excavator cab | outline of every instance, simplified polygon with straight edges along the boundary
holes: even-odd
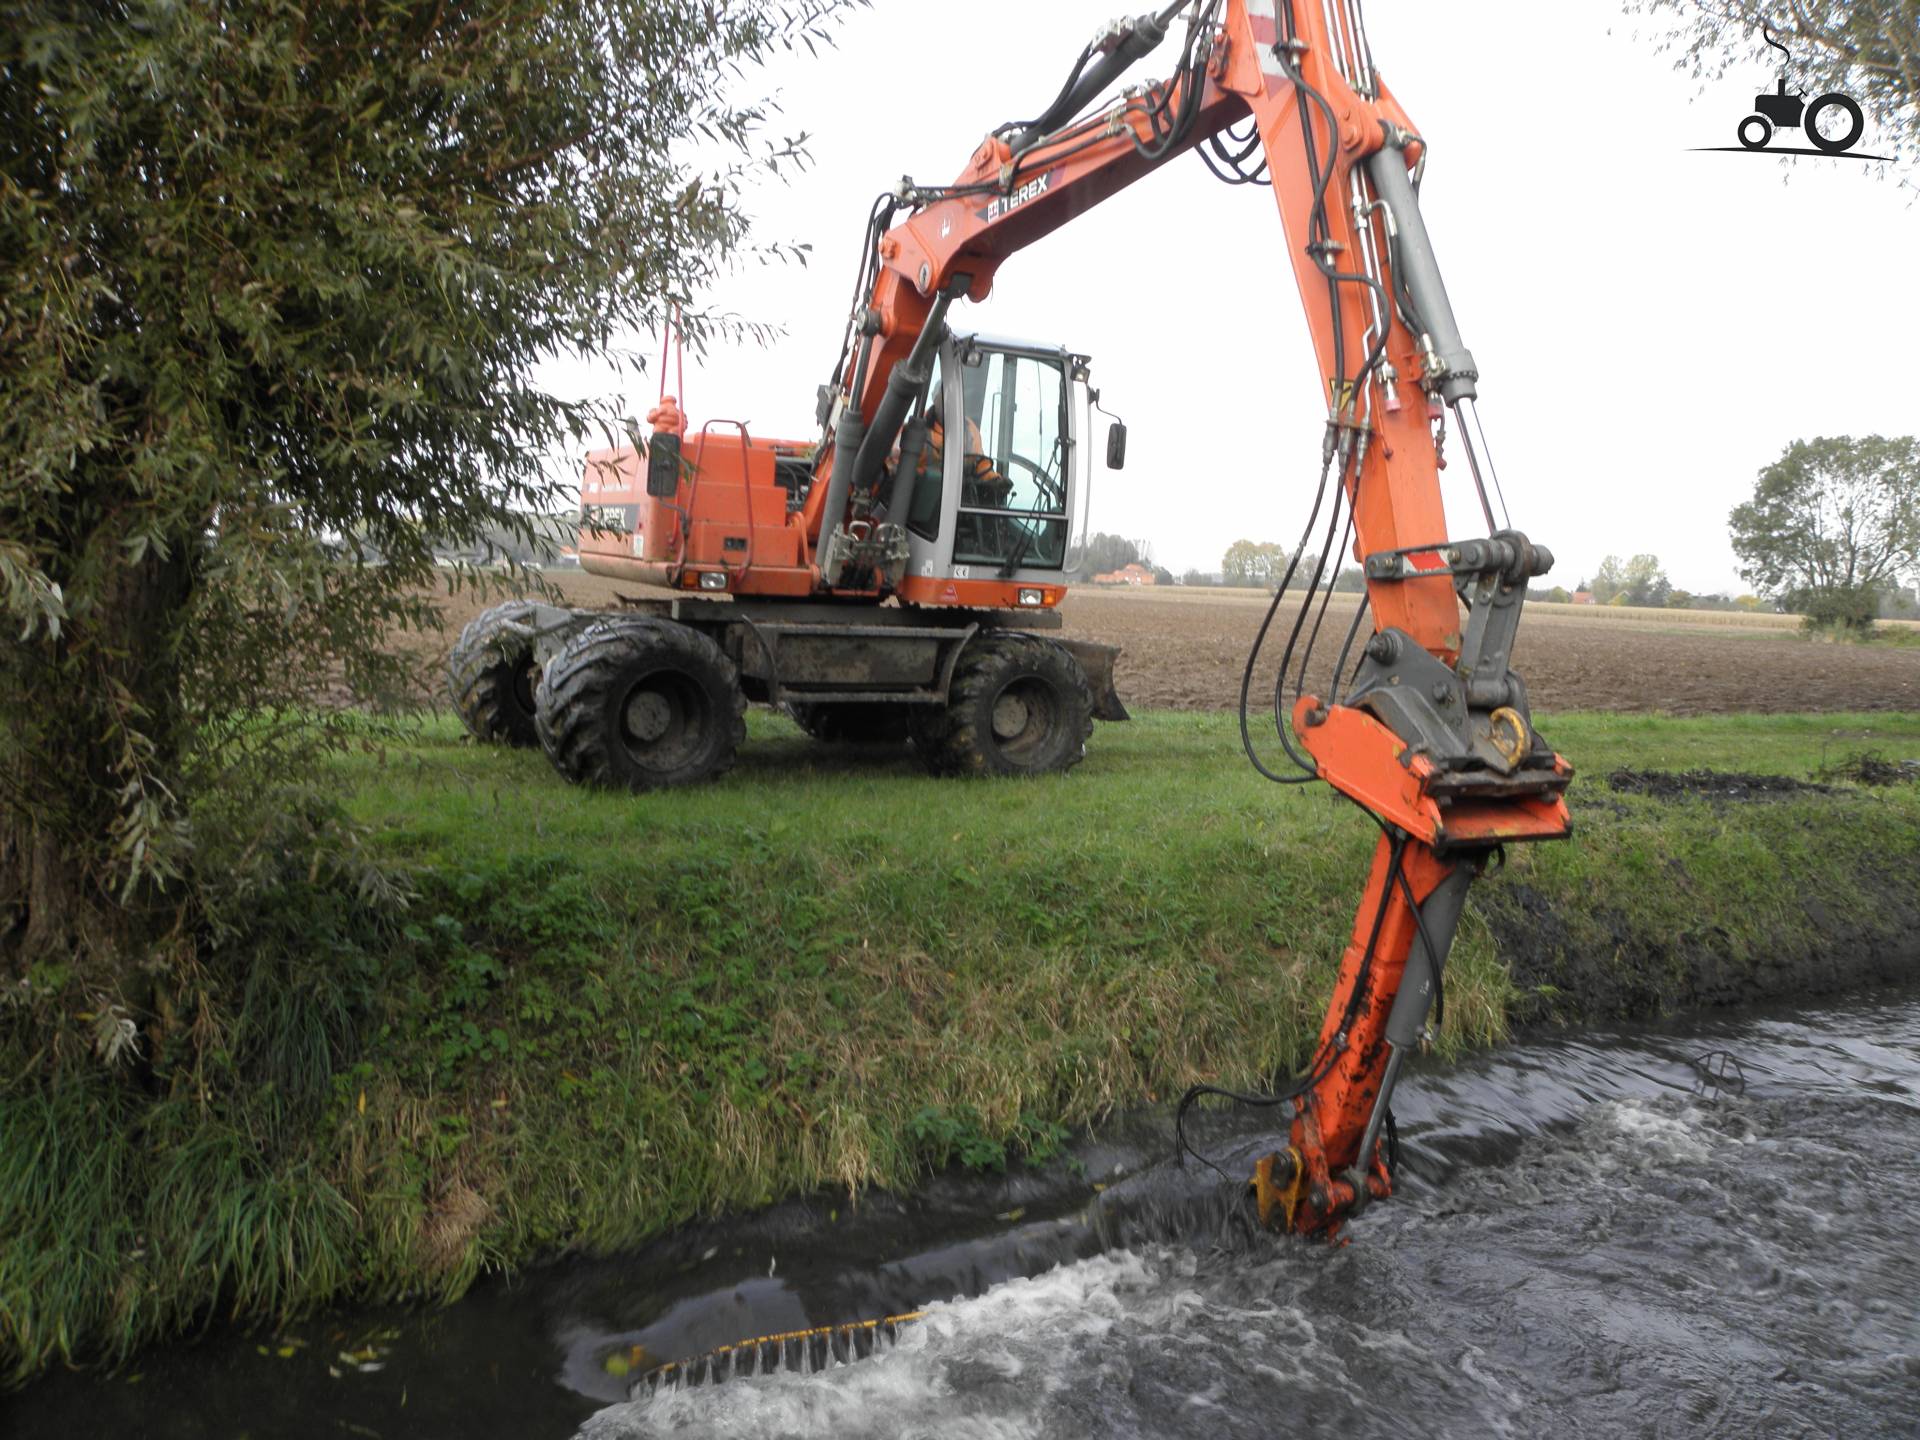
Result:
[[[943,341],[920,407],[920,465],[904,518],[909,548],[902,598],[925,603],[953,603],[944,590],[955,582],[995,581],[1015,588],[1018,606],[1048,608],[1057,603],[1081,552],[1089,494],[1090,397],[1087,358],[1062,347],[970,334],[952,334]]]

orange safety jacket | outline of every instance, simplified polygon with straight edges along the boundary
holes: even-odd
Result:
[[[962,504],[979,507],[996,507],[1005,505],[1013,484],[995,469],[991,459],[984,452],[984,442],[977,424],[970,419],[966,422],[969,448],[962,463]],[[944,426],[937,416],[931,423],[921,465],[921,474],[941,472],[944,459]]]

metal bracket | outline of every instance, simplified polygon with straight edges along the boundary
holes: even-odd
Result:
[[[743,615],[729,621],[745,627],[764,659],[766,673],[762,678],[768,689],[767,702],[776,707],[789,700],[811,704],[886,702],[913,705],[938,705],[946,702],[959,655],[982,626],[974,622],[963,627],[888,625],[829,625],[756,620]],[[808,636],[826,633],[839,640],[866,641],[931,641],[944,648],[933,685],[908,688],[813,689],[789,684],[781,678],[780,651],[783,637]],[[742,661],[743,673],[753,673]]]
[[[1443,542],[1371,553],[1364,560],[1364,573],[1369,580],[1391,582],[1440,576],[1476,576],[1495,572],[1512,583],[1548,574],[1553,564],[1552,552],[1532,544],[1519,531],[1503,531],[1483,539]],[[1436,556],[1442,561],[1437,565],[1415,566],[1411,561],[1418,556]]]
[[[1345,703],[1371,712],[1408,746],[1427,755],[1439,773],[1427,793],[1480,789],[1498,776],[1506,790],[1519,785],[1545,792],[1565,785],[1553,770],[1553,754],[1531,729],[1524,683],[1509,664],[1529,578],[1547,573],[1554,561],[1550,551],[1532,544],[1522,532],[1508,530],[1483,538],[1376,552],[1365,557],[1364,570],[1370,584],[1448,576],[1470,612],[1453,666],[1431,654],[1410,635],[1393,629],[1380,631],[1369,643]],[[1439,564],[1416,566],[1419,557]]]
[[[909,545],[905,529],[896,524],[855,521],[835,527],[822,541],[817,558],[818,569],[833,589],[892,590],[904,576],[909,556]],[[853,527],[865,527],[860,534],[853,533]]]

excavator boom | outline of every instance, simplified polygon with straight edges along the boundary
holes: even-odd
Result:
[[[1286,241],[1264,260],[1258,247],[1238,245],[1235,284],[1262,284],[1284,263],[1296,284],[1324,385],[1327,413],[1317,514],[1331,514],[1320,573],[1337,530],[1364,568],[1372,628],[1342,697],[1298,693],[1286,714],[1275,692],[1278,736],[1300,772],[1272,779],[1323,779],[1374,817],[1382,835],[1312,1064],[1284,1094],[1291,1144],[1261,1162],[1253,1183],[1264,1219],[1281,1229],[1332,1234],[1349,1214],[1392,1189],[1380,1139],[1392,1087],[1442,991],[1444,964],[1471,879],[1507,844],[1569,834],[1564,792],[1573,771],[1532,729],[1524,685],[1508,663],[1528,582],[1548,569],[1552,555],[1494,517],[1491,466],[1475,406],[1480,371],[1457,326],[1417,199],[1428,147],[1375,68],[1356,0],[1192,0],[1107,26],[1083,54],[1058,99],[1040,118],[989,134],[951,185],[902,187],[876,207],[858,304],[819,418],[828,431],[804,515],[827,585],[859,569],[860,546],[894,482],[889,460],[927,382],[927,361],[954,299],[984,300],[1006,258],[1197,146],[1224,178],[1270,184]],[[1486,533],[1450,539],[1439,481],[1441,444],[1450,419],[1472,469]],[[1087,104],[1133,62],[1177,34],[1181,55],[1170,78],[1128,88],[1102,109]]]

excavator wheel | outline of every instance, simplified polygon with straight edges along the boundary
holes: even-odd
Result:
[[[536,694],[536,723],[541,741],[556,770],[572,782],[638,791],[694,784],[716,778],[730,768],[745,734],[744,701],[735,666],[709,638],[691,628],[666,619],[620,619],[598,622],[580,633],[544,668]]]
[[[956,665],[945,709],[915,711],[911,720],[913,739],[929,771],[937,775],[1037,775],[1068,770],[1082,759],[1092,730],[1093,696],[1084,672],[1071,653],[1042,637],[1019,632],[992,632],[971,641]]]
[[[909,737],[908,706],[881,703],[813,704],[795,701],[785,704],[786,713],[810,736],[825,743],[890,744],[904,743]]]
[[[512,633],[510,626],[529,617],[537,607],[533,601],[514,601],[490,608],[466,626],[448,656],[449,697],[469,732],[482,743],[503,743],[520,748],[539,744],[535,721],[534,695],[538,674],[532,639]]]

